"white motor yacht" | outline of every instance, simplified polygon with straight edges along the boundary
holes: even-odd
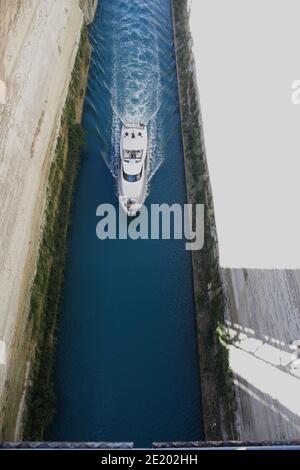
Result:
[[[120,159],[118,185],[120,204],[125,212],[130,216],[135,216],[137,212],[144,202],[147,190],[148,157],[147,159],[148,145],[148,140],[147,129],[145,125],[141,124],[137,125],[123,125],[121,133],[120,146]]]

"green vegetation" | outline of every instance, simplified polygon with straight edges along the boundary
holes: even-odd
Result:
[[[206,440],[222,440],[224,428],[228,438],[235,438],[235,401],[232,374],[229,367],[228,351],[226,344],[228,340],[224,324],[225,299],[220,270],[218,254],[218,246],[212,196],[208,172],[202,128],[197,86],[194,74],[194,62],[190,46],[192,40],[189,27],[187,0],[173,0],[173,7],[181,114],[182,129],[189,202],[193,204],[200,203],[205,204],[205,239],[204,248],[199,251],[193,251],[193,263],[200,364],[202,379],[203,413],[205,426]]]
[[[67,249],[67,238],[74,190],[84,138],[83,130],[80,124],[85,82],[89,63],[90,49],[86,31],[83,30],[61,122],[60,134],[57,141],[55,156],[50,169],[45,220],[39,251],[36,273],[32,288],[30,310],[30,318],[32,322],[32,339],[35,344],[28,396],[24,435],[25,440],[38,440],[42,439],[45,427],[50,423],[55,412],[55,398],[53,382],[53,367],[55,348],[55,335]]]

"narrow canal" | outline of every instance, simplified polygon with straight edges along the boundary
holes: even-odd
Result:
[[[118,150],[118,138],[122,121],[147,122],[150,136],[151,184],[146,206],[152,203],[186,203],[186,193],[172,21],[171,0],[101,0],[94,22],[89,31],[93,52],[83,122],[87,139],[75,196],[73,219],[69,241],[69,251],[58,334],[55,382],[58,401],[56,418],[45,436],[51,440],[134,442],[135,446],[150,446],[153,441],[195,440],[203,437],[201,411],[201,397],[196,338],[191,256],[185,249],[185,240],[113,240],[99,241],[96,236],[96,207],[103,202],[117,205],[115,181]]]

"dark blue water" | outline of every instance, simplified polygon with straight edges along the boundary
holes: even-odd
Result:
[[[46,436],[52,440],[95,441],[131,441],[137,446],[149,446],[153,441],[192,440],[202,439],[201,400],[195,327],[191,257],[182,240],[115,240],[99,241],[96,236],[96,207],[102,203],[113,203],[117,207],[114,178],[120,123],[126,119],[148,121],[151,149],[151,183],[147,203],[186,203],[186,194],[178,96],[170,0],[101,0],[94,23],[89,30],[93,51],[84,116],[84,126],[87,136],[87,146],[84,153],[75,198],[73,220],[69,242],[69,255],[59,327],[55,378],[58,401],[58,413]]]

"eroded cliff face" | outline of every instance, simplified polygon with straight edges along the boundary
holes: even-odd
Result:
[[[23,391],[26,372],[29,368],[30,333],[28,323],[30,292],[35,269],[46,203],[46,193],[50,166],[53,159],[57,139],[60,127],[60,120],[67,93],[81,34],[84,18],[78,1],[70,0],[51,1],[47,0],[0,0],[0,79],[2,83],[1,90],[5,89],[5,98],[0,105],[0,306],[0,339],[6,350],[6,364],[0,364],[0,434],[12,439],[18,435],[14,430]],[[3,429],[3,417],[8,410],[15,410],[11,420],[11,429]],[[96,3],[87,1],[80,2],[91,12]]]

